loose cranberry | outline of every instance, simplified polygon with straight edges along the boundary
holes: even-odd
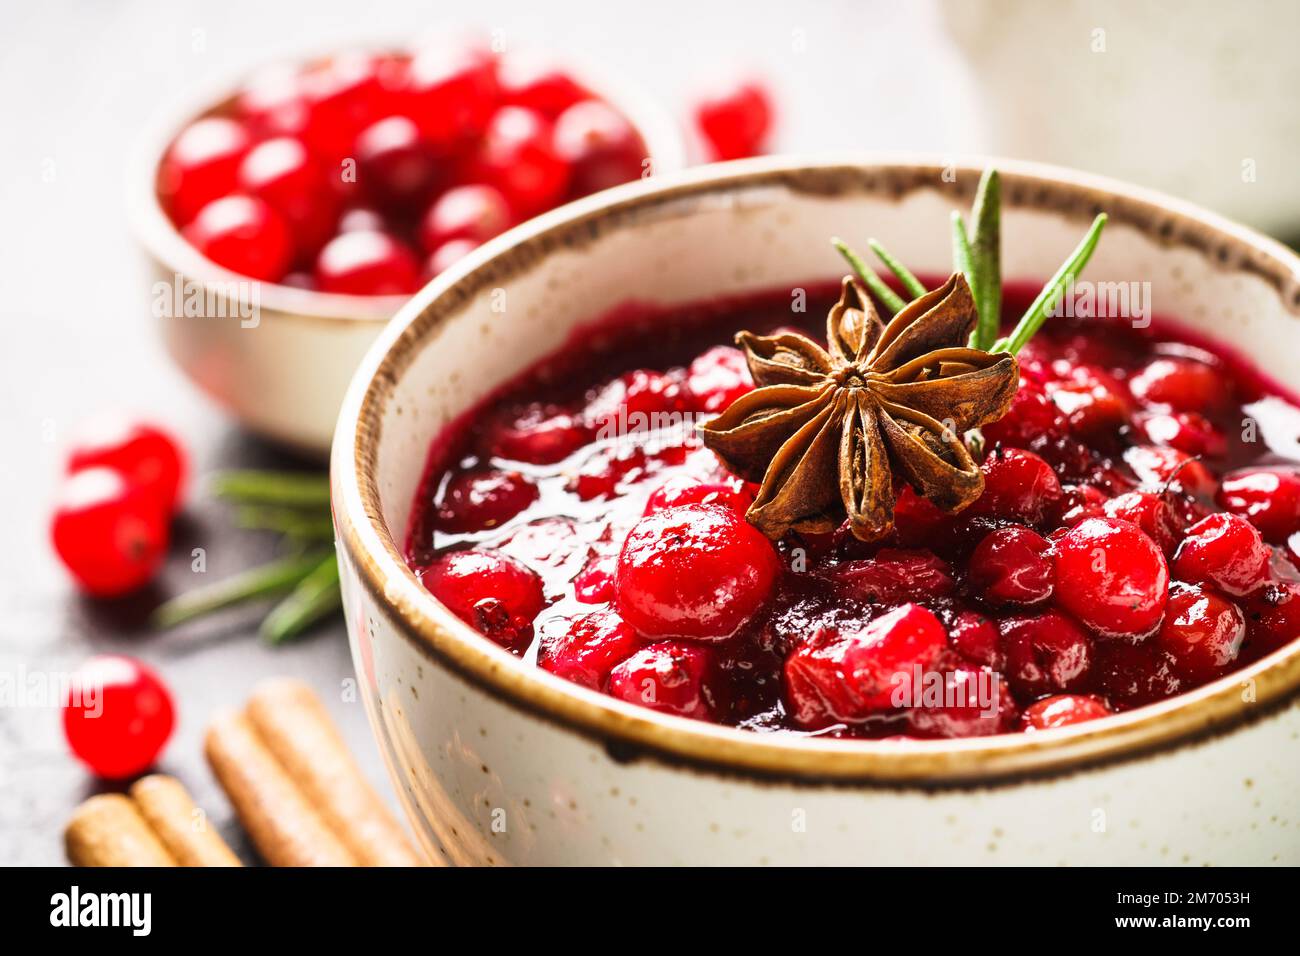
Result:
[[[1163,357],[1152,360],[1130,380],[1132,393],[1148,404],[1168,406],[1177,411],[1202,412],[1216,405],[1223,392],[1224,384],[1222,371],[1192,359]]]
[[[716,504],[730,508],[740,515],[744,515],[754,500],[744,489],[738,489],[734,482],[705,482],[682,474],[670,479],[650,494],[644,513],[648,514],[685,504]]]
[[[357,135],[372,121],[380,109],[386,105],[391,94],[381,81],[381,61],[363,52],[349,52],[340,55],[321,66],[308,71],[302,78],[302,90],[307,103],[308,114],[304,135],[314,151],[330,164],[351,155]]]
[[[773,123],[773,110],[770,95],[758,81],[746,80],[712,92],[697,105],[695,112],[695,122],[709,149],[711,160],[728,160],[757,155],[762,152]]]
[[[1174,668],[1172,656],[1154,641],[1136,644],[1120,641],[1105,641],[1098,644],[1095,670],[1098,689],[1113,702],[1123,707],[1134,707],[1165,699],[1179,693],[1183,688],[1183,680]]]
[[[559,66],[541,57],[513,55],[503,59],[500,71],[501,101],[505,104],[533,110],[554,120],[571,107],[591,97],[590,92]]]
[[[615,581],[617,569],[617,555],[598,555],[590,560],[574,579],[574,598],[582,603],[595,604],[611,602],[616,598]]]
[[[494,456],[534,464],[553,464],[566,458],[590,441],[590,431],[578,418],[545,403],[532,403],[517,412],[511,412],[503,423],[490,432],[490,449]]]
[[[1140,417],[1140,424],[1149,441],[1174,448],[1193,456],[1219,457],[1225,454],[1227,447],[1226,439],[1216,427],[1201,415],[1195,412],[1170,412],[1166,413],[1149,413]]]
[[[103,655],[90,658],[77,669],[72,678],[63,705],[64,732],[72,752],[98,776],[113,780],[127,779],[145,771],[153,765],[171,734],[174,723],[174,710],[171,695],[156,673],[140,661],[120,655]]]
[[[504,107],[493,115],[481,145],[477,163],[478,178],[498,189],[508,202],[516,219],[526,219],[552,207],[562,200],[569,181],[569,167],[555,152],[551,124],[538,113],[517,107]]]
[[[884,548],[873,558],[845,561],[828,572],[831,578],[842,585],[847,592],[871,603],[889,606],[909,601],[933,601],[952,593],[955,585],[949,564],[928,550],[907,550]]]
[[[931,702],[923,690],[921,705],[912,707],[907,713],[909,729],[921,738],[962,738],[986,736],[1008,732],[1016,728],[1019,712],[1012,694],[999,673],[987,667],[975,668],[962,665],[942,671],[941,696],[937,691],[933,696],[940,698]]]
[[[1033,525],[1041,523],[1057,504],[1062,494],[1060,482],[1050,465],[1036,454],[1016,448],[995,448],[982,465],[985,482],[984,492],[964,513],[966,517],[984,516]]]
[[[331,191],[324,172],[313,159],[302,141],[293,137],[281,136],[261,142],[245,156],[238,170],[238,189],[264,201],[281,215],[293,234],[294,243],[300,254],[314,255],[335,231],[340,211],[337,196]]]
[[[613,668],[609,676],[609,694],[615,698],[667,713],[703,720],[713,720],[725,704],[720,694],[722,683],[717,672],[716,658],[711,648],[678,641],[664,641],[639,650]]]
[[[1198,682],[1206,681],[1225,673],[1237,658],[1245,635],[1245,621],[1242,612],[1236,605],[1210,590],[1197,586],[1178,587],[1171,593],[1163,624],[1157,635],[1158,642],[1172,657],[1175,669],[1183,676]]]
[[[1237,471],[1224,477],[1215,501],[1222,509],[1247,518],[1269,542],[1281,543],[1300,529],[1300,471],[1284,468],[1263,468]]]
[[[1191,583],[1209,583],[1229,595],[1244,596],[1258,590],[1268,581],[1271,553],[1256,528],[1240,515],[1216,512],[1193,525],[1177,551],[1173,563],[1174,572],[1179,579]]]
[[[357,137],[355,147],[358,181],[369,196],[382,206],[397,211],[407,210],[414,206],[422,206],[433,192],[441,173],[437,157],[424,141],[415,123],[407,117],[398,115],[381,119],[367,126]]]
[[[208,117],[194,122],[181,132],[169,148],[161,164],[158,181],[159,196],[177,224],[186,225],[208,204],[234,190],[238,166],[251,145],[251,138],[244,126],[234,120],[220,117]]]
[[[510,223],[509,209],[505,199],[498,190],[486,185],[464,185],[447,190],[429,208],[422,220],[419,232],[420,243],[426,251],[432,253],[447,242],[453,240],[471,240],[479,245],[503,231]]]
[[[601,690],[613,667],[633,655],[641,646],[635,631],[610,610],[599,610],[571,618],[554,618],[544,623],[540,629],[539,666],[565,679],[592,689]]]
[[[1010,526],[993,532],[985,537],[976,548],[970,560],[969,571],[971,582],[978,590],[980,596],[995,603],[1026,605],[1048,600],[1053,591],[1053,570],[1048,541],[1035,532],[1022,526]]]
[[[553,139],[555,152],[571,169],[570,192],[572,196],[582,196],[640,178],[642,174],[645,149],[634,128],[622,114],[600,101],[588,100],[569,107],[556,120]]]
[[[263,200],[241,195],[230,195],[213,201],[203,207],[183,231],[184,236],[203,255],[218,265],[245,276],[266,281],[277,281],[285,275],[292,261],[294,250],[292,236],[283,218]]]
[[[1094,696],[1071,694],[1050,696],[1038,701],[1026,708],[1022,716],[1022,729],[1026,731],[1047,730],[1086,722],[1108,716],[1113,713],[1102,700]]]
[[[603,438],[618,437],[631,432],[645,432],[656,428],[680,424],[689,405],[689,397],[680,377],[645,369],[629,372],[605,385],[591,398],[584,413],[587,423]]]
[[[499,526],[522,512],[537,500],[539,493],[536,485],[518,472],[489,470],[483,471],[460,472],[453,476],[444,488],[437,507],[436,518],[438,529],[450,533],[471,533]]]
[[[453,239],[438,247],[427,259],[425,270],[426,277],[430,279],[434,278],[478,248],[481,244],[469,239]]]
[[[1010,617],[999,622],[1006,662],[1005,672],[1016,695],[1022,699],[1032,699],[1048,693],[1077,690],[1086,686],[1090,678],[1094,657],[1093,642],[1086,632],[1069,617],[1054,610],[1049,610],[1040,614]]]
[[[743,354],[740,350],[729,346],[714,346],[692,360],[687,373],[687,386],[702,411],[712,413],[721,412],[736,400],[753,389],[754,385]]]
[[[969,610],[958,613],[949,631],[949,643],[961,656],[973,663],[1001,670],[1005,669],[1005,657],[997,628],[989,619],[978,613]]]
[[[1169,568],[1164,555],[1155,542],[1136,525],[1113,518],[1092,518],[1084,521],[1060,537],[1055,544],[1055,593],[1057,603],[1087,626],[1106,635],[1137,637],[1149,634],[1159,623],[1165,607],[1169,582]]]
[[[82,589],[95,596],[111,597],[127,593],[145,585],[159,569],[166,551],[168,535],[166,511],[154,492],[134,487],[128,478],[114,468],[94,466],[84,468],[67,477],[61,488],[51,524],[52,543],[60,559]]]
[[[944,627],[931,612],[915,604],[906,604],[871,622],[863,630],[844,633],[828,628],[820,629],[790,654],[784,665],[787,710],[797,725],[812,730],[839,722],[858,723],[878,713],[897,708],[917,699],[926,673],[937,662],[946,645]]]
[[[1007,413],[1000,419],[983,427],[982,432],[990,446],[1000,444],[1013,447],[1033,449],[1062,438],[1067,434],[1069,426],[1065,416],[1047,395],[1042,386],[1028,378],[1022,377]]]
[[[1136,446],[1124,451],[1124,460],[1143,484],[1158,489],[1166,485],[1196,497],[1209,499],[1216,493],[1217,481],[1205,466],[1185,453],[1173,448],[1164,448],[1156,446]]]
[[[499,552],[479,550],[467,550],[446,553],[420,572],[421,583],[452,613],[496,643],[517,650],[527,645],[533,635],[532,621],[545,605],[541,581],[537,574],[521,563]]]
[[[497,94],[496,59],[487,51],[471,47],[434,46],[420,51],[409,64],[405,94],[411,114],[427,142],[440,147],[449,147],[481,135],[486,128],[495,105]]]
[[[1186,529],[1176,513],[1164,496],[1144,491],[1134,491],[1125,493],[1109,500],[1104,507],[1105,515],[1135,524],[1157,543],[1168,559],[1172,557],[1182,536]]]
[[[326,292],[360,295],[392,295],[413,293],[419,286],[419,265],[411,251],[395,238],[384,232],[357,231],[338,234],[322,249],[316,261],[315,276],[320,289]]]
[[[171,515],[180,508],[182,490],[187,469],[185,455],[173,437],[156,425],[115,414],[96,417],[77,431],[65,468],[69,474],[93,467],[106,467],[118,471],[132,490],[152,499],[164,514]]]
[[[617,572],[617,605],[624,618],[644,635],[718,639],[730,636],[758,612],[770,595],[781,570],[780,560],[770,541],[734,511],[721,505],[697,504],[666,509],[643,517],[629,534],[620,553]]]

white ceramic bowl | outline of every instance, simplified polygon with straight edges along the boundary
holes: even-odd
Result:
[[[430,441],[442,427],[505,380],[561,344],[571,329],[628,300],[667,304],[835,278],[842,272],[826,237],[879,238],[913,268],[937,274],[949,270],[948,211],[969,205],[979,171],[974,165],[860,157],[812,161],[754,159],[623,187],[544,216],[491,242],[415,296],[368,354],[345,401],[333,451],[332,480],[347,620],[366,708],[398,792],[426,853],[454,863],[858,863],[1300,863],[1295,796],[1300,786],[1300,642],[1185,696],[1084,725],[1033,734],[955,741],[844,741],[755,734],[664,715],[579,688],[512,657],[459,622],[421,587],[400,554]],[[1283,382],[1300,382],[1300,258],[1275,242],[1172,199],[1061,169],[999,161],[1003,173],[1005,277],[1042,278],[1053,271],[1099,209],[1112,218],[1087,278],[1150,281],[1155,310],[1234,342]],[[492,311],[505,289],[506,313]]]
[[[194,383],[254,432],[322,459],[330,447],[340,402],[358,362],[382,327],[410,297],[328,294],[250,280],[221,267],[202,256],[183,237],[162,208],[156,188],[158,168],[166,149],[182,128],[199,116],[225,111],[245,78],[241,75],[175,109],[145,139],[133,164],[130,182],[131,218],[136,237],[149,258],[152,308],[171,356]],[[579,82],[623,112],[640,134],[657,174],[682,168],[685,148],[674,120],[655,100],[636,87],[566,59],[565,67]],[[300,62],[315,62],[322,56],[304,56]]]

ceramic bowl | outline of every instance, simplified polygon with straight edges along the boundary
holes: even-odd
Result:
[[[948,213],[971,202],[979,166],[856,156],[809,161],[777,158],[710,167],[610,191],[539,218],[493,241],[434,281],[402,309],[363,362],[344,403],[332,457],[332,481],[347,620],[364,703],[397,791],[426,853],[451,863],[634,864],[1079,864],[1300,862],[1295,796],[1300,777],[1300,641],[1224,679],[1174,699],[1072,728],[975,740],[850,741],[750,733],[652,712],[573,685],[519,660],[471,631],[422,588],[400,554],[430,442],[448,422],[563,341],[571,330],[630,300],[665,305],[838,278],[842,270],[826,238],[877,236],[914,269],[941,274],[949,269]],[[1004,186],[1004,275],[1008,280],[1049,276],[1100,209],[1112,219],[1087,275],[1092,280],[1149,281],[1155,311],[1234,343],[1281,382],[1300,381],[1300,258],[1269,239],[1173,199],[1062,169],[999,161]]]
[[[410,297],[327,294],[252,280],[222,268],[199,254],[183,237],[162,208],[156,187],[159,166],[166,149],[181,129],[198,116],[227,112],[243,75],[181,105],[145,138],[132,165],[130,199],[133,230],[149,261],[151,306],[170,354],[186,376],[250,430],[314,457],[327,456],[339,406],[356,366],[381,329]],[[566,59],[566,70],[578,81],[621,111],[639,132],[657,173],[677,170],[684,165],[684,148],[676,123],[658,103],[638,88]],[[324,58],[303,56],[301,63]]]

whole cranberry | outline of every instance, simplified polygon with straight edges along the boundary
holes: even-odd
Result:
[[[1174,573],[1180,580],[1190,583],[1209,583],[1230,596],[1247,596],[1262,587],[1269,578],[1271,553],[1258,531],[1249,521],[1237,514],[1215,513],[1192,525],[1176,553],[1173,562]]]
[[[1178,586],[1171,592],[1164,621],[1157,635],[1158,643],[1172,656],[1174,667],[1181,675],[1197,682],[1209,680],[1226,672],[1237,658],[1245,635],[1245,618],[1237,606],[1211,590],[1200,586]]]
[[[502,103],[533,110],[554,120],[572,106],[590,98],[592,94],[560,66],[545,57],[515,54],[503,58],[499,69],[500,97]]]
[[[208,117],[196,121],[184,129],[170,146],[161,164],[158,180],[160,197],[177,225],[186,225],[209,203],[231,192],[235,187],[237,170],[252,141],[247,129],[238,121],[221,117]]]
[[[179,510],[187,467],[185,455],[175,438],[157,425],[111,413],[96,417],[77,430],[66,465],[68,475],[92,467],[108,467],[120,473],[132,490],[153,499],[163,514],[170,515]]]
[[[956,537],[952,532],[956,522],[953,516],[946,514],[927,498],[918,494],[908,485],[904,485],[899,492],[895,503],[894,518],[894,537],[898,544],[907,548],[927,547],[949,555],[955,548],[944,546],[953,544]]]
[[[168,540],[167,513],[156,495],[133,485],[128,478],[114,468],[93,466],[82,468],[66,478],[59,492],[51,524],[51,537],[56,553],[82,589],[90,594],[103,597],[118,596],[140,588],[152,578],[164,559]]]
[[[1063,438],[1069,430],[1069,425],[1063,413],[1047,395],[1042,385],[1022,376],[1010,407],[1001,419],[982,427],[982,433],[991,447],[998,444],[1019,448],[1034,448]]]
[[[1037,525],[1055,508],[1062,494],[1060,482],[1050,465],[1036,454],[1016,448],[999,448],[994,449],[982,465],[985,483],[983,494],[963,513],[968,517],[980,516]]]
[[[1130,423],[1131,409],[1123,388],[1115,379],[1103,370],[1087,366],[1075,366],[1066,379],[1049,382],[1046,386],[1047,395],[1066,417],[1071,430],[1085,440],[1095,443],[1113,438],[1119,431]]]
[[[1197,412],[1159,412],[1144,414],[1139,421],[1142,430],[1150,442],[1171,447],[1193,456],[1220,457],[1227,451],[1226,437],[1211,423]]]
[[[669,508],[643,517],[630,531],[619,556],[616,583],[618,608],[624,619],[644,635],[720,639],[730,636],[757,613],[769,597],[781,570],[780,560],[770,540],[731,509],[715,504],[692,504]]]
[[[1202,412],[1218,404],[1224,389],[1223,372],[1207,364],[1187,358],[1161,357],[1151,361],[1130,380],[1130,387],[1134,395],[1149,404],[1167,406],[1178,411]]]
[[[667,425],[679,424],[688,408],[690,398],[680,377],[656,371],[642,369],[629,372],[601,387],[589,400],[584,416],[590,427],[598,431],[600,437],[616,437],[627,432],[643,432]]]
[[[1113,711],[1099,698],[1090,695],[1064,694],[1047,697],[1035,702],[1023,711],[1021,726],[1024,731],[1046,730],[1085,722],[1111,715]]]
[[[486,185],[463,185],[447,190],[431,205],[421,221],[419,232],[421,246],[430,254],[450,240],[470,240],[480,244],[504,231],[510,224],[509,209],[505,199],[498,190]]]
[[[284,219],[263,200],[243,195],[228,195],[205,205],[183,231],[183,235],[202,254],[216,264],[239,274],[256,279],[275,282],[283,278],[292,262],[294,251],[292,236]]]
[[[1098,644],[1095,670],[1097,687],[1111,702],[1126,707],[1134,707],[1172,697],[1183,689],[1183,680],[1175,669],[1172,656],[1155,641],[1133,644],[1123,641],[1103,641]]]
[[[365,52],[347,51],[306,72],[301,79],[302,92],[307,104],[307,118],[303,134],[313,150],[329,165],[351,156],[357,135],[391,102],[392,93],[382,79],[384,61]]]
[[[521,563],[497,551],[467,550],[445,553],[420,572],[421,582],[449,611],[496,643],[516,651],[527,645],[533,635],[533,621],[545,605],[541,580],[535,572]]]
[[[644,514],[649,514],[669,508],[687,504],[718,504],[729,508],[743,516],[753,502],[752,497],[734,482],[707,482],[685,475],[677,475],[667,481],[652,492],[647,502]]]
[[[1136,637],[1148,635],[1158,626],[1165,607],[1169,583],[1169,568],[1163,553],[1153,540],[1136,525],[1113,518],[1089,518],[1069,531],[1055,541],[1055,599],[1063,608],[1088,627],[1107,635]]]
[[[314,255],[333,233],[338,222],[341,207],[337,196],[331,189],[324,172],[309,153],[305,144],[296,137],[280,136],[262,142],[249,151],[240,165],[237,178],[239,190],[265,202],[279,213],[291,230],[295,248],[302,255]]]
[[[955,587],[951,569],[947,562],[927,550],[911,550],[883,548],[872,558],[846,561],[829,570],[828,575],[842,586],[843,591],[873,604],[892,606],[911,600],[932,601],[952,593]]]
[[[577,601],[589,604],[611,603],[616,597],[615,582],[617,567],[617,555],[598,555],[590,559],[574,579],[574,596]]]
[[[1112,499],[1103,491],[1091,485],[1079,484],[1062,487],[1062,497],[1058,503],[1056,520],[1059,525],[1071,527],[1088,517],[1102,517],[1106,515],[1105,507]]]
[[[1166,485],[1196,497],[1208,499],[1213,497],[1217,488],[1217,482],[1213,475],[1203,464],[1178,449],[1146,445],[1138,445],[1125,451],[1123,458],[1142,484],[1158,490]]]
[[[490,428],[488,444],[492,455],[512,460],[534,464],[553,464],[566,458],[590,441],[590,431],[578,417],[545,403],[531,403],[521,409],[511,409],[500,423]]]
[[[297,67],[289,64],[275,64],[256,73],[237,93],[235,103],[236,113],[245,125],[256,134],[264,137],[299,136],[305,131],[308,117],[308,107],[302,77]]]
[[[492,470],[457,472],[446,484],[439,499],[436,512],[437,529],[449,533],[472,533],[499,526],[522,512],[538,499],[539,493],[535,484],[519,472]]]
[[[140,661],[120,655],[103,655],[90,658],[77,669],[70,682],[62,713],[65,735],[74,754],[98,776],[113,780],[128,779],[150,768],[167,742],[174,725],[174,709],[171,695],[156,673]]]
[[[315,277],[320,289],[325,292],[359,295],[393,295],[414,293],[419,287],[419,265],[413,253],[397,239],[387,233],[375,231],[344,232],[334,237],[319,253],[315,267]]]
[[[1135,491],[1122,494],[1108,501],[1104,507],[1105,515],[1137,525],[1156,542],[1166,556],[1171,558],[1185,530],[1178,516],[1164,496],[1145,491]]]
[[[497,62],[491,52],[471,46],[440,44],[421,49],[412,60],[407,71],[404,93],[406,106],[425,140],[436,147],[449,148],[483,134],[496,103],[497,95]]]
[[[754,386],[744,355],[740,350],[730,346],[714,346],[692,360],[687,373],[687,386],[701,411],[712,413],[723,411],[737,399],[753,390]]]
[[[1236,471],[1224,477],[1216,497],[1217,504],[1223,509],[1247,518],[1261,533],[1266,540],[1275,543],[1285,542],[1288,537],[1300,530],[1300,471],[1287,468],[1259,468]]]
[[[966,610],[958,614],[949,630],[949,643],[963,658],[976,664],[1003,670],[1006,662],[999,633],[992,621],[977,612]]]
[[[538,665],[544,669],[575,683],[597,690],[602,689],[613,667],[633,654],[642,646],[635,632],[611,610],[604,609],[569,618],[553,618],[545,622],[540,629]]]
[[[786,709],[796,724],[807,729],[818,729],[838,722],[859,723],[878,713],[906,706],[918,699],[926,671],[933,667],[946,647],[946,635],[942,624],[931,612],[915,604],[906,604],[870,622],[864,629],[845,633],[829,628],[818,629],[788,656],[784,666]]]
[[[1095,655],[1093,641],[1081,627],[1067,616],[1055,610],[1049,610],[1039,614],[1010,617],[999,622],[1006,662],[1005,673],[1016,695],[1022,699],[1032,699],[1048,693],[1078,690],[1088,685]]]
[[[603,500],[611,499],[646,477],[649,469],[649,457],[640,445],[628,443],[616,443],[601,448],[587,459],[575,473],[571,474],[564,488],[582,501]]]
[[[1267,586],[1249,601],[1250,612],[1249,635],[1252,645],[1267,653],[1279,648],[1300,636],[1300,584],[1292,582],[1275,582]]]
[[[355,147],[358,181],[368,196],[378,204],[392,210],[401,211],[421,206],[428,200],[439,180],[441,173],[438,157],[424,141],[415,123],[406,116],[395,115],[380,119],[364,128],[357,136]]]
[[[712,648],[681,641],[663,641],[641,649],[615,666],[609,674],[608,693],[615,698],[663,712],[703,720],[715,720],[725,706],[715,653]]]
[[[570,192],[572,196],[582,196],[642,177],[645,148],[630,122],[620,113],[607,104],[596,100],[587,100],[569,107],[556,119],[553,138],[555,152],[571,169]]]
[[[727,160],[756,155],[762,152],[773,123],[773,108],[770,96],[764,86],[756,80],[744,80],[714,89],[697,104],[695,111],[695,123],[709,149],[711,160]]]
[[[1022,526],[1011,526],[992,532],[983,539],[972,554],[969,565],[971,584],[978,589],[980,596],[994,603],[1025,605],[1047,600],[1053,591],[1053,570],[1048,541],[1032,530]]]
[[[916,736],[924,738],[962,738],[986,736],[1012,731],[1016,728],[1019,712],[1010,690],[999,673],[989,668],[960,665],[943,671],[943,697],[933,702],[923,699],[920,706],[915,705],[907,711],[908,726]]]
[[[493,115],[481,144],[476,166],[476,178],[498,189],[508,202],[515,218],[526,219],[554,206],[562,200],[569,183],[570,170],[567,164],[555,151],[551,123],[540,114],[518,107],[503,107]]]

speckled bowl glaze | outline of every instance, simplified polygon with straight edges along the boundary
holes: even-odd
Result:
[[[362,356],[383,327],[409,298],[405,296],[361,296],[321,293],[252,280],[228,271],[205,258],[183,238],[160,204],[156,187],[160,160],[177,133],[198,116],[228,112],[242,75],[188,101],[173,111],[145,138],[134,161],[130,182],[130,212],[135,236],[148,257],[151,305],[170,355],[189,379],[246,426],[261,435],[315,457],[327,456],[343,394]],[[652,98],[639,89],[584,65],[565,65],[577,80],[625,114],[642,137],[656,174],[677,170],[684,164],[684,147],[674,119]],[[322,60],[323,51],[294,59],[297,63]],[[374,50],[398,49],[398,44],[387,44]]]
[[[420,843],[431,858],[458,864],[969,864],[1300,863],[1300,642],[1188,695],[1074,728],[977,740],[845,741],[750,733],[659,714],[572,685],[513,657],[470,630],[424,591],[400,554],[429,444],[440,429],[494,388],[561,344],[571,329],[631,300],[663,305],[836,278],[841,270],[826,237],[878,237],[916,270],[948,271],[948,212],[971,201],[980,167],[911,159],[854,156],[816,160],[766,159],[710,167],[613,190],[537,219],[492,242],[435,281],[406,305],[366,358],[345,400],[333,450],[332,480],[345,604],[356,667],[372,727]],[[1230,337],[1268,373],[1294,385],[1300,348],[1300,259],[1277,243],[1173,199],[1061,169],[998,161],[1003,172],[1005,277],[1039,279],[1051,273],[1100,209],[1112,218],[1087,278],[1150,282],[1154,309],[1210,334]]]

